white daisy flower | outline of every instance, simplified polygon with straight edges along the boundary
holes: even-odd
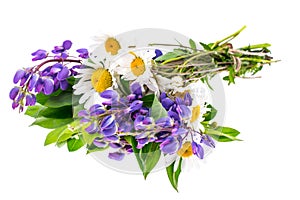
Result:
[[[96,36],[92,37],[92,39],[97,43],[93,45],[92,44],[91,48],[94,49],[103,44],[104,42],[104,47],[106,52],[109,53],[114,56],[115,54],[116,56],[121,48],[120,42],[114,37],[112,35],[106,34],[99,34]]]
[[[76,95],[82,95],[79,100],[79,104],[84,104],[84,109],[88,109],[93,105],[96,103],[100,103],[102,99],[101,98],[99,94],[107,89],[117,88],[116,80],[115,79],[113,75],[113,69],[111,68],[106,68],[99,64],[98,65],[90,62],[91,61],[86,61],[84,64],[85,68],[77,70],[78,74],[75,78],[78,78],[79,80],[73,87],[75,96]]]
[[[133,52],[129,52],[129,53],[116,60],[115,66],[115,72],[123,76],[122,78],[125,80],[136,82],[140,83],[141,85],[145,85],[151,90],[155,92],[159,91],[158,86],[156,80],[155,80],[151,71],[152,63],[152,59],[155,55],[155,51],[149,51],[145,52],[142,52],[137,55],[137,54]]]

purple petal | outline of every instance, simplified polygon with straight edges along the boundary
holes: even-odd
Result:
[[[53,92],[54,88],[54,82],[53,80],[48,78],[49,79],[45,79],[44,82],[44,86],[43,90],[45,95],[49,95]]]
[[[68,78],[69,74],[69,69],[67,67],[63,67],[59,73],[58,73],[57,78],[59,81],[66,80],[64,79]]]
[[[106,145],[108,144],[101,139],[96,138],[95,140],[94,138],[93,144],[98,147],[101,148],[108,146]]]
[[[18,107],[19,105],[19,103],[17,102],[13,102],[12,105],[13,110],[14,109]]]
[[[94,122],[92,123],[84,130],[90,134],[96,133],[98,129],[97,124]]]
[[[60,63],[57,63],[55,64],[51,67],[50,65],[50,70],[51,74],[55,74],[61,71],[63,67],[64,66]]]
[[[104,129],[101,129],[101,133],[106,136],[111,136],[115,134],[117,129],[115,122],[113,122],[110,126]]]
[[[191,116],[191,112],[189,108],[185,105],[181,105],[183,104],[179,105],[176,107],[177,112],[179,113],[181,117],[185,119],[190,117]]]
[[[64,80],[59,83],[60,85],[60,89],[64,91],[65,89],[66,91],[69,85],[67,80]]]
[[[27,73],[23,70],[18,70],[15,74],[13,80],[14,84],[18,83],[20,79],[21,80],[25,75]]]
[[[124,158],[125,154],[120,152],[115,152],[113,153],[109,153],[108,157],[111,159],[115,160],[120,161]]]
[[[18,94],[20,90],[18,87],[13,87],[15,88],[12,88],[9,94],[9,96],[11,100],[15,100],[15,99]]]
[[[102,98],[115,100],[118,96],[118,93],[116,91],[112,90],[106,90],[104,91],[99,95],[102,97]]]
[[[201,145],[194,142],[192,142],[192,146],[193,154],[200,158],[201,159],[203,159],[204,155],[204,150],[202,146]]]
[[[215,142],[214,141],[211,137],[207,135],[203,135],[201,139],[200,143],[202,143],[210,147],[215,148]]]
[[[140,100],[137,100],[133,101],[130,105],[130,110],[131,112],[141,109],[142,105],[143,105],[143,101]]]
[[[172,111],[168,111],[168,116],[173,119],[177,121],[180,121],[180,117],[179,116],[176,112]]]
[[[139,83],[135,82],[136,83],[131,84],[130,89],[132,93],[137,95],[140,96],[142,95],[142,91],[141,87]]]
[[[104,139],[107,141],[115,141],[119,140],[119,137],[115,135],[110,135],[112,136],[106,136]]]
[[[86,110],[82,110],[78,112],[78,117],[84,117],[88,116],[88,112]]]
[[[26,101],[25,106],[30,106],[35,105],[36,101],[36,100],[35,96],[31,94],[27,94],[26,97]]]
[[[35,92],[40,93],[43,89],[44,85],[44,81],[40,78],[39,78],[36,84],[35,88]]]
[[[31,55],[36,57],[32,58],[32,62],[33,61],[41,60],[47,58],[47,51],[40,49],[38,50],[37,51],[32,53]]]
[[[102,120],[100,125],[101,129],[107,128],[108,127],[115,122],[114,120],[114,116],[113,118],[110,114],[109,116],[104,117],[103,120]]]
[[[89,57],[89,53],[87,49],[86,48],[82,48],[77,50],[76,51],[81,54],[78,56],[84,59],[90,58]]]
[[[162,54],[161,50],[157,49],[155,49],[155,53],[156,55],[152,58],[153,60],[161,56]]]
[[[171,120],[169,117],[164,117],[159,119],[155,122],[157,126],[164,127],[170,127],[172,125]]]
[[[63,45],[62,45],[65,50],[69,50],[71,48],[72,44],[73,43],[69,40],[67,40],[63,42]]]
[[[168,137],[160,144],[160,148],[162,152],[166,153],[171,154],[175,153],[177,151],[179,147],[179,141],[173,137],[170,136]]]
[[[35,87],[39,77],[37,74],[33,74],[30,79],[29,81],[28,90],[31,91],[32,91],[34,87]]]
[[[172,131],[172,135],[182,135],[187,133],[189,131],[183,128],[179,128],[177,129],[173,129]]]
[[[190,94],[188,93],[186,93],[184,97],[184,102],[186,106],[191,106],[192,104],[192,98]]]
[[[24,86],[24,85],[28,79],[30,74],[28,73],[26,74],[24,74],[26,75],[22,77],[20,82],[20,86]]]
[[[167,97],[167,98],[162,99],[161,102],[163,106],[166,110],[169,110],[172,105],[174,105],[174,101]]]
[[[117,143],[110,143],[109,146],[113,148],[121,148],[123,146],[121,144]]]

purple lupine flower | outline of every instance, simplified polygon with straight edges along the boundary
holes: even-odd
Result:
[[[207,135],[203,135],[202,137],[201,135],[201,139],[200,143],[202,143],[210,147],[215,148],[215,143],[213,139],[209,136]]]
[[[123,146],[119,143],[110,143],[109,146],[113,148],[121,148]]]
[[[65,51],[70,49],[72,45],[72,42],[69,40],[67,40],[63,42],[62,46],[55,46],[53,51],[52,49],[52,53],[57,54],[65,52]]]
[[[102,121],[101,122],[100,126],[101,128],[100,132],[104,135],[107,136],[111,136],[115,134],[117,129],[115,120],[114,120],[113,116],[109,115],[109,116],[104,117]]]
[[[163,106],[166,110],[168,110],[174,105],[174,101],[167,97],[163,99],[162,98],[161,102]]]
[[[187,129],[181,128],[176,128],[172,130],[172,135],[174,136],[179,135],[183,135],[187,133],[189,131]]]
[[[12,88],[9,94],[9,96],[11,100],[15,100],[15,99],[19,93],[20,89],[19,87],[16,87]]]
[[[204,151],[203,147],[199,144],[193,141],[192,144],[192,148],[194,156],[195,155],[201,159],[205,158],[204,157]]]
[[[39,77],[37,74],[33,74],[30,79],[29,81],[28,90],[31,91],[35,88],[37,82]]]
[[[90,58],[89,57],[89,53],[87,49],[86,48],[83,48],[76,50],[79,54],[80,52],[79,57],[80,57],[84,59]]]
[[[86,110],[82,110],[78,112],[78,117],[87,117],[89,115],[87,111]]]
[[[14,101],[12,104],[12,108],[14,109],[18,107],[19,105],[19,103]]]
[[[68,68],[64,66],[61,70],[62,71],[58,72],[57,76],[57,80],[61,81],[67,79],[69,75],[70,72]]]
[[[28,79],[30,75],[30,73],[26,73],[21,79],[20,84],[20,86],[24,86]]]
[[[36,84],[35,88],[35,92],[39,93],[43,90],[44,84],[44,82],[42,78],[39,78]]]
[[[26,101],[25,106],[31,106],[35,105],[36,101],[36,99],[35,95],[31,94],[27,94],[26,97]]]
[[[130,104],[129,111],[129,112],[133,112],[142,108],[143,103],[144,102],[140,100],[136,100],[134,101]]]
[[[107,146],[109,144],[101,139],[97,138],[95,138],[93,142],[94,145],[100,148],[103,148]]]
[[[14,76],[13,80],[14,84],[16,84],[24,77],[26,73],[25,70],[21,69],[17,71]]]
[[[42,60],[43,59],[47,58],[48,53],[47,52],[47,51],[40,49],[36,51],[31,54],[31,55],[35,57],[31,59],[33,60],[32,61]]]
[[[45,95],[49,95],[53,92],[54,88],[54,81],[52,79],[48,78],[47,78],[43,80],[45,81],[44,82],[43,87],[44,85],[43,90],[43,91]]]
[[[173,125],[171,121],[171,118],[169,117],[165,117],[158,119],[155,123],[157,124],[155,125],[166,128],[167,127],[171,127]]]
[[[108,157],[111,159],[115,160],[120,161],[124,158],[125,154],[121,152],[115,152],[113,153],[109,153]]]
[[[135,94],[137,99],[143,98],[142,97],[142,90],[141,86],[138,82],[134,82],[136,83],[131,84],[130,89],[132,94]]]
[[[98,130],[98,126],[96,122],[93,122],[84,130],[90,134],[93,134],[97,132]]]
[[[67,80],[64,80],[59,82],[60,86],[60,89],[64,91],[65,89],[66,91],[69,85]]]
[[[168,137],[160,144],[160,148],[163,153],[172,154],[178,151],[179,147],[180,147],[180,143],[179,142],[175,137],[170,136]]]

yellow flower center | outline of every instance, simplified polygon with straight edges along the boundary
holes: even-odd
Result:
[[[118,54],[118,51],[121,47],[118,41],[114,38],[111,37],[109,38],[105,41],[105,50],[109,53],[111,53],[111,55],[115,55]]]
[[[187,141],[189,142],[185,142],[182,146],[181,149],[178,150],[177,153],[180,157],[186,158],[192,156],[193,154],[191,142]]]
[[[132,61],[130,66],[131,68],[132,73],[136,76],[139,76],[143,74],[146,70],[145,64],[142,58],[137,56],[136,55],[136,54],[132,52],[128,52],[131,54],[135,56],[134,60]]]
[[[103,92],[104,91],[108,88],[112,86],[112,76],[108,70],[103,68],[99,68],[92,74],[91,81],[92,85],[95,90],[95,91],[99,92]]]
[[[192,112],[192,116],[190,120],[191,123],[195,122],[199,117],[200,115],[200,105],[196,105],[198,106],[193,107]]]

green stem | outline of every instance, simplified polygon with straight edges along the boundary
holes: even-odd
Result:
[[[241,29],[230,35],[221,40],[215,42],[211,48],[212,49],[213,49],[217,46],[218,46],[225,41],[226,41],[226,43],[233,39],[241,33],[246,27],[247,26],[243,26]]]

